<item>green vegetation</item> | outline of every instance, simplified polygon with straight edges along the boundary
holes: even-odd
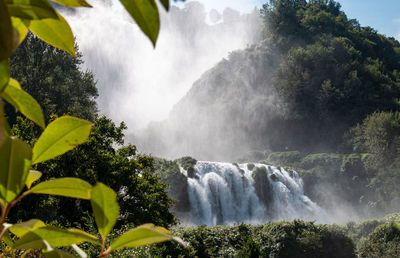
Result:
[[[128,254],[138,257],[255,257],[398,257],[399,229],[399,213],[389,215],[383,218],[365,221],[358,223],[350,222],[346,226],[332,225],[318,225],[312,222],[304,222],[300,221],[268,223],[264,225],[251,225],[241,224],[233,226],[198,227],[172,228],[173,233],[188,243],[186,248],[173,242],[160,244],[147,248],[140,248]]]
[[[180,241],[164,228],[156,227],[152,224],[146,224],[132,229],[120,235],[112,243],[107,239],[120,215],[120,207],[117,201],[117,192],[102,183],[91,184],[81,179],[73,177],[53,178],[40,182],[43,173],[35,170],[39,168],[41,163],[46,163],[84,143],[90,135],[92,124],[88,121],[65,115],[66,111],[95,119],[95,103],[93,99],[97,93],[92,74],[79,72],[80,59],[75,60],[60,51],[63,50],[76,59],[74,39],[71,29],[66,21],[47,0],[33,1],[11,1],[0,0],[0,181],[1,231],[0,235],[2,257],[19,255],[26,256],[34,248],[46,257],[72,257],[70,253],[57,248],[71,246],[79,256],[86,257],[86,254],[76,245],[85,242],[89,242],[99,247],[98,257],[108,257],[112,252],[125,248],[131,248],[174,239]],[[67,229],[45,224],[42,220],[34,219],[22,222],[18,216],[15,224],[8,224],[11,209],[22,211],[15,206],[25,197],[33,194],[42,194],[67,197],[90,201],[90,209],[93,213],[96,226],[96,235],[74,228]],[[155,45],[160,25],[157,5],[154,0],[141,3],[121,0],[122,4],[141,29]],[[157,186],[158,179],[152,175],[148,177],[145,170],[140,175],[134,174],[132,178],[125,172],[127,185],[114,185],[117,191],[127,193],[124,197],[128,199],[135,198],[131,191],[134,187],[162,192],[165,185]],[[123,172],[122,165],[138,170],[139,166],[149,162],[131,160],[135,154],[134,145],[117,151],[122,153],[116,163],[118,172]],[[11,122],[6,119],[3,104],[4,99],[19,112],[40,127],[34,132],[34,126],[10,113]],[[23,90],[18,82],[9,76],[15,76],[25,84],[31,85],[30,91],[37,94],[46,105],[47,113],[43,112],[39,104],[30,94]],[[53,0],[53,2],[69,7],[92,7],[85,0],[75,1]],[[14,74],[10,72],[10,57],[27,36],[29,30],[29,36],[23,48],[14,56],[12,70]],[[101,138],[106,144],[102,146],[112,152],[116,152],[111,145],[114,139],[106,136]],[[111,131],[121,131],[125,125],[115,128],[111,121],[98,119],[101,122],[111,124]],[[20,132],[20,136],[26,136],[33,147],[12,134]],[[110,173],[101,176],[103,181],[113,179]],[[15,130],[10,130],[9,121],[13,125],[20,121]],[[170,200],[164,192],[164,200],[168,208]],[[59,49],[52,48],[39,41],[36,37]],[[161,2],[168,11],[169,0]],[[161,214],[150,209],[151,214],[157,217]],[[25,209],[25,214],[33,215],[31,210]],[[99,171],[91,170],[93,179],[98,179],[93,174]],[[109,168],[102,170],[103,174],[109,172]],[[53,175],[60,176],[58,169]],[[143,176],[143,181],[134,180]],[[63,210],[69,207],[57,206]],[[145,207],[146,211],[150,205],[146,203]],[[79,168],[83,164],[74,164]],[[39,255],[34,251],[33,256]],[[58,82],[62,85],[53,85]],[[80,104],[78,98],[83,100]],[[138,218],[137,222],[144,218]],[[73,212],[75,207],[71,206]]]
[[[0,0],[0,199],[1,206],[0,237],[3,255],[27,255],[31,249],[41,249],[35,254],[50,257],[67,257],[84,250],[91,256],[114,256],[234,257],[399,257],[400,234],[398,214],[381,220],[370,220],[358,224],[350,223],[345,227],[322,225],[299,221],[272,223],[254,226],[176,228],[172,231],[189,243],[188,248],[173,242],[139,248],[144,245],[176,239],[168,230],[147,223],[154,223],[166,227],[177,224],[177,220],[170,211],[175,198],[179,200],[172,209],[177,212],[189,212],[188,178],[195,178],[196,159],[187,157],[171,161],[139,155],[134,145],[123,146],[125,124],[116,125],[108,118],[98,116],[95,100],[97,92],[92,72],[78,70],[82,60],[68,24],[47,0],[31,1],[23,6],[20,1]],[[396,40],[379,34],[371,28],[360,26],[357,21],[348,19],[337,2],[330,0],[271,0],[262,9],[265,33],[263,42],[242,51],[236,51],[203,76],[183,101],[174,109],[172,117],[177,117],[185,123],[211,125],[212,133],[200,131],[206,137],[189,141],[195,145],[218,152],[229,150],[227,155],[264,159],[268,163],[297,168],[304,180],[306,194],[323,205],[329,205],[328,195],[334,193],[357,209],[368,214],[394,211],[400,207],[399,175],[400,87],[400,44]],[[123,5],[152,43],[156,43],[160,25],[157,5],[154,0],[142,4],[121,0]],[[249,163],[247,168],[252,170],[257,194],[261,196],[267,207],[271,196],[265,168]],[[51,0],[70,7],[91,7],[86,1]],[[190,136],[197,128],[187,128],[184,123],[177,139]],[[187,103],[194,106],[194,118],[186,117]],[[167,10],[169,1],[159,0]],[[319,191],[328,184],[332,191]],[[226,140],[217,146],[220,139]],[[182,167],[188,175],[181,173]]]
[[[346,16],[338,2],[331,0],[272,0],[262,8],[262,17],[264,21],[264,40],[244,50],[233,51],[230,55],[204,74],[194,84],[190,91],[174,108],[169,123],[154,125],[152,139],[158,139],[158,131],[175,132],[169,139],[181,139],[175,142],[164,140],[165,150],[157,149],[160,153],[173,154],[168,146],[174,143],[174,149],[194,150],[190,155],[203,159],[238,160],[245,162],[265,159],[270,152],[299,151],[306,154],[313,153],[351,153],[353,149],[351,130],[375,112],[395,113],[400,110],[399,102],[400,92],[399,82],[400,44],[397,40],[380,34],[370,27],[362,27],[357,21]],[[192,126],[200,124],[213,126]],[[252,152],[254,157],[249,156]]]

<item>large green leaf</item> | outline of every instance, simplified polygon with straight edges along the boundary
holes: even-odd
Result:
[[[91,192],[92,186],[84,180],[77,178],[60,178],[52,180],[43,182],[38,184],[29,190],[29,193],[40,194],[45,194],[56,195],[74,198],[85,199],[89,200],[91,196]]]
[[[44,222],[40,220],[36,219],[32,219],[28,221],[27,221],[12,225],[9,229],[9,231],[18,237],[21,237],[27,233],[38,228],[44,227],[46,226]]]
[[[4,235],[3,236],[2,240],[7,246],[11,247],[13,244],[11,237],[9,233],[9,231],[6,231]]]
[[[9,12],[12,16],[24,19],[33,20],[48,18],[56,19],[57,17],[56,11],[54,9],[47,0],[6,0]]]
[[[99,241],[96,237],[89,234],[85,232],[78,230],[73,230],[75,231],[61,229],[53,226],[45,226],[33,230],[25,234],[18,240],[14,243],[13,248],[16,249],[42,249],[46,248],[46,243],[45,245],[44,240],[52,247],[56,247],[69,246],[74,244],[78,244],[84,242],[89,242],[94,243],[100,245]]]
[[[32,151],[29,145],[15,137],[6,137],[5,143],[0,147],[0,199],[4,204],[9,203],[14,200],[23,189],[31,164]]]
[[[116,197],[116,193],[110,188],[102,183],[98,183],[92,188],[91,197],[91,203],[95,218],[96,223],[99,231],[103,239],[110,233],[116,222],[119,214],[119,206]]]
[[[3,60],[5,61],[0,61],[0,92],[8,85],[10,77],[10,70],[9,61],[7,60]]]
[[[160,21],[158,9],[155,0],[120,0],[120,1],[128,12],[138,25],[143,32],[152,42],[154,47],[155,46],[159,32],[160,28]]]
[[[19,38],[18,36],[19,41],[18,42],[18,46],[24,40],[26,36],[28,31],[29,21],[23,21],[22,19],[14,17],[11,17],[12,25],[16,30],[17,30]]]
[[[50,0],[52,1],[67,7],[93,7],[85,0]]]
[[[76,57],[75,52],[74,37],[71,29],[69,25],[63,17],[58,13],[56,19],[47,18],[49,19],[33,20],[31,21],[29,27],[30,30],[41,39],[51,45],[65,51],[74,57]]]
[[[32,162],[34,164],[48,160],[60,155],[74,148],[78,145],[84,143],[88,137],[90,133],[91,127],[91,123],[87,121],[80,119],[68,116],[64,116],[57,119],[48,125],[34,146],[33,151],[33,157]]]
[[[45,127],[45,122],[43,113],[41,108],[37,101],[31,96],[26,92],[22,90],[18,82],[12,79],[11,79],[8,86],[4,90],[1,95],[5,100],[15,107],[15,109],[23,114],[28,118],[43,128]]]
[[[129,231],[125,233],[118,238],[111,244],[110,248],[112,251],[124,248],[130,248],[142,246],[166,241],[174,239],[174,238],[169,231],[165,229],[160,227],[156,227],[152,224],[146,224],[141,226],[140,226]]]
[[[1,0],[0,3],[0,61],[2,61],[8,59],[11,54],[13,50],[13,30],[11,22],[11,19],[6,5],[4,1],[5,0]],[[0,76],[4,76],[1,73]]]
[[[161,3],[168,12],[170,5],[169,4],[169,0],[160,0]]]
[[[30,189],[32,184],[38,180],[39,180],[42,175],[42,173],[38,171],[32,170],[30,170],[27,177],[25,184],[26,185],[28,189]]]
[[[55,249],[54,250],[48,251],[47,251],[43,253],[46,258],[75,258],[75,256],[67,252],[61,250]]]

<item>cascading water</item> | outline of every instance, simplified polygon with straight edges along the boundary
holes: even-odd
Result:
[[[329,220],[323,209],[309,199],[303,192],[303,183],[297,172],[274,167],[262,164],[256,164],[252,165],[246,164],[235,165],[230,163],[210,162],[204,162],[198,161],[194,168],[196,172],[192,178],[188,178],[188,190],[192,220],[193,224],[200,225],[204,224],[209,226],[220,225],[230,225],[243,222],[245,223],[256,224],[264,223],[268,221],[301,219],[306,220],[315,220],[319,222],[328,222]]]

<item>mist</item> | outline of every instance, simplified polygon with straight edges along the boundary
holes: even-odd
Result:
[[[221,12],[214,9],[208,10],[201,3],[193,1],[178,6],[172,6],[168,14],[161,7],[161,29],[155,50],[149,41],[141,32],[137,26],[117,2],[109,3],[99,3],[91,9],[79,11],[67,15],[84,60],[83,69],[88,69],[94,73],[99,91],[98,106],[101,113],[107,115],[117,122],[124,121],[128,127],[128,134],[136,132],[144,128],[152,121],[158,121],[166,119],[171,109],[187,92],[200,75],[234,50],[244,48],[260,39],[260,21],[257,9],[248,14],[244,14],[230,8],[226,8]]]

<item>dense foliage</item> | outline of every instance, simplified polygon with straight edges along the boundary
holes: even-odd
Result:
[[[283,51],[281,64],[277,70],[274,85],[283,101],[282,105],[285,110],[284,118],[289,121],[296,121],[297,125],[295,132],[307,132],[303,136],[293,142],[291,148],[302,149],[307,148],[312,150],[313,146],[305,147],[304,139],[312,138],[317,145],[322,143],[332,150],[343,150],[343,135],[351,127],[359,123],[370,114],[376,111],[390,111],[399,109],[399,104],[397,100],[400,94],[400,79],[398,71],[400,63],[400,44],[395,39],[385,37],[369,27],[361,27],[356,20],[348,19],[340,8],[340,4],[332,0],[320,1],[304,1],[281,0],[271,1],[269,5],[264,5],[263,13],[265,18],[267,31],[266,36],[275,45]],[[317,151],[322,148],[315,145]],[[294,138],[294,134],[288,136]]]
[[[186,248],[172,243],[161,244],[144,251],[137,257],[146,257],[146,255],[161,257],[355,257],[355,248],[351,239],[346,234],[346,229],[336,226],[317,225],[309,222],[296,221],[291,222],[270,223],[263,225],[248,225],[242,224],[234,226],[218,226],[211,228],[204,227],[190,228],[177,228],[173,229],[174,233],[186,241],[190,245]]]
[[[152,174],[153,164],[153,159],[148,156],[137,154],[135,146],[131,145],[121,146],[124,142],[123,131],[127,128],[122,122],[118,127],[109,119],[105,117],[95,118],[92,131],[87,142],[60,157],[39,165],[37,169],[44,172],[42,179],[50,179],[56,177],[76,177],[81,178],[90,183],[103,182],[118,192],[118,199],[121,209],[121,224],[128,223],[139,225],[145,223],[155,223],[166,226],[176,223],[176,219],[168,210],[173,203],[167,194],[165,184],[160,182],[158,177]],[[10,214],[13,220],[23,220],[34,214],[46,221],[66,224],[79,223],[83,225],[88,220],[81,212],[88,214],[91,208],[88,203],[66,198],[58,198],[46,196],[33,196],[23,200],[15,214]],[[20,129],[25,121],[20,119],[22,125],[18,124],[13,128],[18,128],[18,131],[30,131]]]
[[[76,46],[77,59],[65,52],[47,44],[30,32],[19,48],[15,51],[10,60],[11,68],[11,76],[19,81],[22,88],[34,97],[42,106],[45,117],[49,119],[50,115],[55,114],[59,116],[67,114],[94,121],[95,115],[97,111],[97,106],[95,100],[98,94],[93,74],[88,71],[81,71],[82,57]],[[7,113],[11,125],[16,122],[16,116],[8,106]]]

